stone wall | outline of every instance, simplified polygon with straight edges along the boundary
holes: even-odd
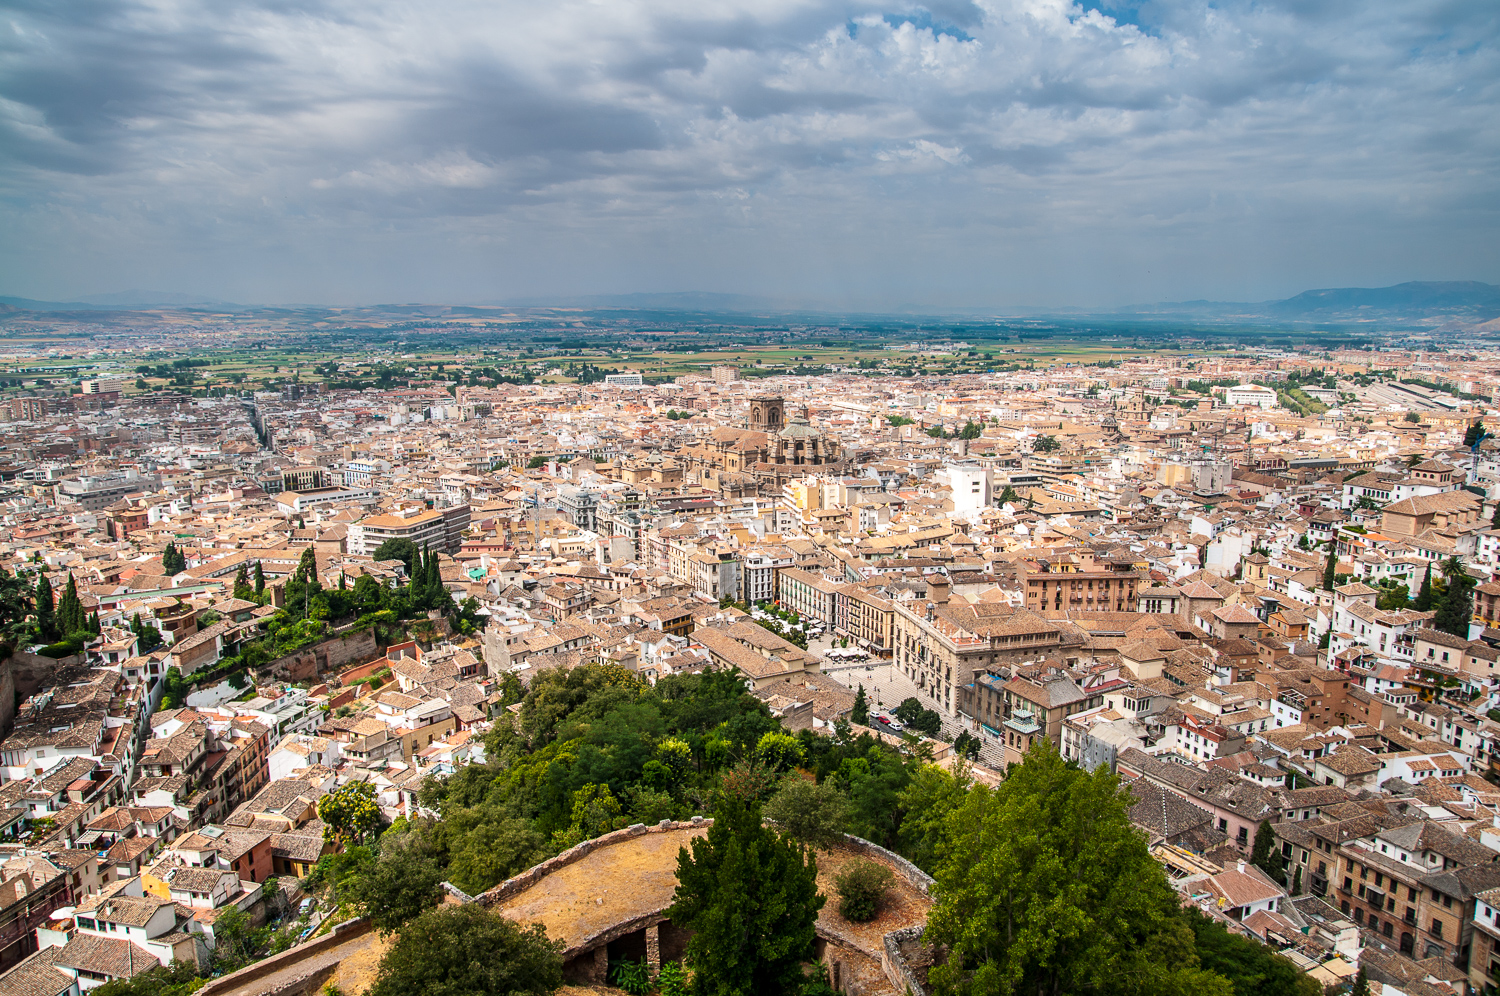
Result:
[[[651,827],[639,824],[586,841],[495,886],[473,900],[489,907],[524,892],[551,873],[582,860],[596,851],[638,835],[712,826],[713,820],[696,816],[691,822],[666,821]],[[643,929],[670,925],[661,911],[635,916],[616,923],[565,952],[569,978],[585,982],[603,981],[603,952],[611,942]],[[879,956],[880,970],[897,992],[925,996],[923,981],[910,962],[906,951],[921,949],[924,928],[920,925],[886,933]],[[844,834],[843,847],[885,863],[909,883],[929,896],[934,880],[906,859],[863,839]],[[867,959],[878,953],[863,950],[856,940],[820,923],[817,935],[827,945]],[[859,995],[846,980],[839,980],[853,996]],[[686,933],[678,931],[680,943],[685,945]],[[658,949],[658,959],[665,954]]]
[[[325,673],[346,669],[352,664],[360,664],[382,655],[372,629],[365,629],[332,636],[318,643],[269,662],[257,669],[257,674],[284,678],[293,681],[310,681]]]
[[[676,830],[712,826],[712,818],[695,817],[692,821],[664,821],[651,828],[641,823],[585,841],[501,883],[477,897],[476,901],[485,906],[491,906],[524,891],[541,879],[555,871],[581,860],[597,850],[641,834],[669,832]]]
[[[373,927],[368,919],[360,918],[336,925],[326,935],[255,963],[237,971],[210,981],[199,990],[197,996],[220,996],[234,992],[247,985],[263,980],[271,982],[266,988],[254,990],[258,996],[298,996],[317,992],[337,969],[338,961],[329,962],[320,956],[370,932]],[[274,980],[268,978],[283,973],[284,977]]]
[[[51,683],[52,678],[61,670],[81,662],[81,658],[76,655],[59,659],[55,659],[21,651],[17,651],[0,664],[0,739],[10,733],[19,703]]]
[[[897,873],[925,894],[931,895],[931,888],[935,883],[933,879],[919,868],[906,859],[882,847],[864,839],[844,834],[843,843],[848,849],[880,860],[891,865]]]
[[[915,946],[921,944],[926,927],[919,925],[890,932],[885,935],[882,957],[882,967],[888,979],[898,992],[908,993],[912,996],[925,996],[926,990],[903,950],[903,946]]]
[[[54,659],[17,650],[4,665],[13,675],[16,690],[23,700],[43,688],[58,671],[81,662],[81,658],[76,656]]]
[[[8,736],[12,728],[19,699],[13,674],[7,662],[0,664],[0,741]]]
[[[331,684],[346,686],[354,682],[368,677],[380,670],[389,666],[389,662],[383,655],[368,662],[346,670],[339,672]]]

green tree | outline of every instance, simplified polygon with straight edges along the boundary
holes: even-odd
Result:
[[[266,928],[256,928],[250,916],[232,904],[220,910],[213,923],[214,947],[214,968],[222,972],[233,971],[252,960],[269,938],[270,931]]]
[[[1470,449],[1486,437],[1486,429],[1482,420],[1476,420],[1476,422],[1467,429],[1464,438],[1463,445]]]
[[[756,754],[758,760],[772,771],[782,771],[795,767],[800,764],[803,758],[803,748],[796,738],[785,733],[773,731],[765,733],[757,743]]]
[[[170,576],[186,570],[187,566],[185,555],[178,549],[174,543],[169,541],[164,548],[161,561],[165,573]]]
[[[775,823],[784,835],[811,849],[826,849],[841,840],[847,826],[848,814],[848,800],[844,793],[826,779],[822,784],[793,774],[787,778],[765,806],[765,816]]]
[[[1010,504],[1015,506],[1020,504],[1020,498],[1013,486],[1008,483],[1001,493],[997,501],[998,505]]]
[[[899,833],[899,852],[931,875],[950,851],[949,816],[964,803],[972,783],[968,768],[961,765],[946,769],[934,764],[921,764],[911,775],[909,783],[898,795],[898,804],[905,814]]]
[[[801,964],[812,959],[815,949],[817,915],[826,899],[818,893],[816,859],[799,845],[763,826],[760,806],[752,800],[724,792],[714,812],[715,821],[705,836],[692,840],[692,851],[681,849],[678,860],[678,884],[669,916],[674,923],[692,932],[687,948],[687,959],[694,971],[694,992],[700,996],[780,996],[799,992],[806,983]]]
[[[686,741],[675,737],[662,740],[657,744],[654,760],[666,767],[673,784],[680,783],[689,776],[693,762],[692,748]]]
[[[982,425],[969,419],[959,434],[959,438],[966,440],[972,440],[980,438],[982,435],[983,429]]]
[[[1418,611],[1432,611],[1434,596],[1432,582],[1432,576],[1431,564],[1429,561],[1425,568],[1422,582],[1417,596],[1412,604],[1412,608]]]
[[[597,837],[626,825],[623,807],[612,793],[608,785],[589,783],[574,792],[572,798],[572,817],[568,828],[555,834],[553,844],[560,850],[565,850],[585,840]]]
[[[916,698],[909,697],[891,711],[902,723],[919,732],[934,736],[941,732],[941,716],[934,710],[924,708]]]
[[[952,844],[936,875],[938,900],[929,916],[928,937],[950,948],[947,964],[933,968],[929,977],[939,994],[1009,994],[1119,993],[1229,996],[1233,991],[1226,978],[1199,967],[1190,932],[1180,919],[1178,899],[1127,816],[1132,799],[1104,765],[1091,774],[1065,764],[1050,742],[1042,740],[996,790],[975,786],[952,818]]]
[[[1448,576],[1446,588],[1433,620],[1433,626],[1437,630],[1467,639],[1473,609],[1471,592],[1476,582],[1465,572],[1461,570]]]
[[[856,696],[850,714],[850,721],[856,725],[869,726],[869,702],[861,682],[858,686]]]
[[[417,546],[410,539],[400,538],[395,538],[384,541],[374,552],[373,559],[379,561],[401,560],[405,565],[408,577],[412,577],[415,569],[416,558],[419,552]]]
[[[1285,858],[1276,847],[1276,839],[1270,820],[1262,820],[1257,829],[1252,850],[1252,863],[1277,882],[1282,882],[1285,872]]]
[[[1407,583],[1404,579],[1392,579],[1388,578],[1380,581],[1376,586],[1379,590],[1376,607],[1383,611],[1390,611],[1404,609],[1410,606],[1410,598]]]
[[[260,561],[257,561],[253,570],[255,600],[263,602],[265,594],[266,582],[263,567]]]
[[[1055,437],[1051,435],[1041,435],[1036,440],[1033,447],[1036,452],[1046,453],[1053,452],[1059,449],[1061,445]]]
[[[62,595],[58,600],[55,611],[55,622],[58,633],[64,637],[71,637],[75,634],[88,632],[89,622],[78,595],[74,577],[70,572]]]
[[[1315,980],[1304,974],[1293,962],[1256,940],[1228,932],[1225,927],[1196,910],[1188,910],[1180,914],[1193,939],[1193,948],[1201,968],[1229,980],[1233,987],[1234,996],[1321,996],[1322,988]]]
[[[130,628],[137,638],[137,653],[141,655],[147,654],[161,646],[164,640],[158,628],[148,623],[143,622],[138,612],[133,616]],[[180,672],[176,672],[180,678]]]
[[[1362,966],[1358,971],[1355,981],[1350,992],[1350,996],[1372,996],[1366,969]]]
[[[245,563],[241,563],[234,580],[232,594],[234,598],[246,601],[256,601],[256,593],[250,582],[248,568]]]
[[[450,863],[447,869],[447,880],[470,895],[477,895],[515,874],[538,863],[547,856],[547,839],[529,821],[501,811],[494,805],[474,810],[465,810],[454,814],[445,828]]]
[[[559,988],[563,982],[561,944],[548,939],[540,923],[524,927],[477,903],[428,910],[406,926],[383,956],[367,996],[548,996]]]
[[[894,880],[892,873],[885,866],[869,860],[856,860],[848,863],[835,878],[835,888],[839,898],[838,912],[847,919],[854,922],[866,922],[876,917]]]
[[[1336,543],[1330,540],[1328,556],[1325,565],[1323,579],[1323,589],[1329,591],[1334,589],[1336,577],[1337,561]]]
[[[38,572],[33,598],[38,628],[43,639],[51,641],[58,636],[55,621],[55,610],[53,589],[45,572]]]
[[[363,873],[355,876],[343,896],[360,908],[378,930],[385,933],[394,932],[441,901],[443,875],[434,846],[420,830],[411,828],[398,831],[393,828],[382,835],[379,841],[376,862]]]
[[[165,996],[190,996],[209,981],[198,976],[196,966],[189,962],[175,961],[168,965],[158,965],[132,977],[114,979],[90,991],[90,996]]]
[[[370,842],[379,832],[384,819],[377,804],[374,786],[363,782],[351,782],[337,788],[320,798],[317,807],[318,816],[324,823],[324,839],[337,842],[346,847]]]

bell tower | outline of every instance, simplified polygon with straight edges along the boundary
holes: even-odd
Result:
[[[748,429],[770,433],[780,432],[785,426],[785,407],[783,399],[776,397],[759,397],[751,400]]]

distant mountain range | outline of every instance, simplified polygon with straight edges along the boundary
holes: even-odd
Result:
[[[1470,326],[1500,320],[1500,286],[1477,282],[1411,282],[1380,288],[1339,288],[1310,290],[1284,300],[1251,303],[1237,302],[1187,301],[1128,306],[1116,309],[1060,309],[1032,308],[1008,310],[1010,314],[1227,322],[1359,323],[1373,321],[1447,322]],[[780,315],[834,312],[806,303],[749,295],[700,292],[595,295],[491,301],[482,305],[521,308],[571,308],[674,313]],[[0,312],[136,311],[166,309],[233,311],[255,311],[260,309],[173,292],[133,291],[87,296],[74,301],[58,302],[0,296]],[[947,314],[986,315],[1006,314],[1008,309],[954,308]],[[942,309],[914,308],[882,312],[886,314],[943,314]]]
[[[1310,290],[1284,300],[1253,303],[1195,301],[1138,305],[1120,309],[1119,314],[1146,317],[1191,317],[1220,319],[1343,322],[1401,319],[1409,320],[1442,318],[1479,323],[1500,317],[1500,286],[1473,281],[1453,282],[1413,282],[1380,288],[1343,288]]]
[[[66,302],[46,301],[15,297],[0,296],[0,306],[7,306],[12,310],[49,312],[56,311],[121,311],[190,308],[207,308],[243,310],[244,306],[179,293],[132,290],[118,293],[90,295]]]

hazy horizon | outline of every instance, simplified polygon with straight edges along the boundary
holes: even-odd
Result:
[[[727,293],[826,311],[1101,309],[1174,301],[1274,302],[1314,288],[1387,286],[1407,281],[1500,281],[1496,240],[1500,6],[1436,0],[1361,2],[937,0],[920,5],[811,0],[413,5],[387,0],[265,0],[232,6],[135,0],[113,5],[15,0],[0,42],[0,294],[65,302],[141,290],[243,304],[474,303],[630,294]]]

